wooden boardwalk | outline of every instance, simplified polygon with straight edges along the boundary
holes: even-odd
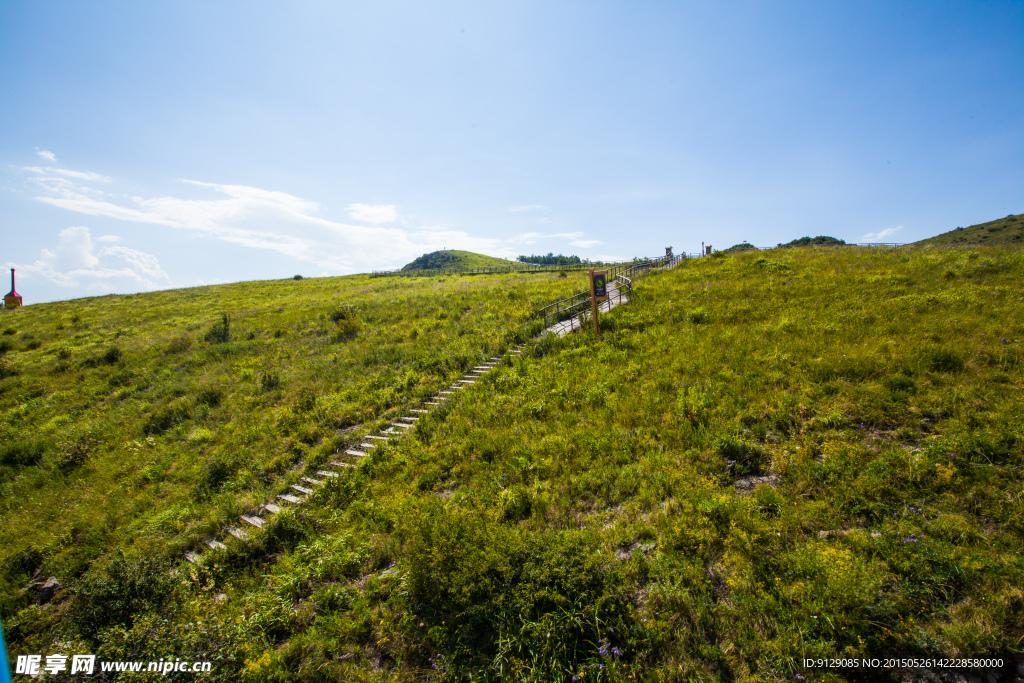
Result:
[[[555,334],[560,337],[570,333],[579,331],[587,326],[591,325],[589,311],[583,316],[575,316],[550,326],[543,331],[540,335]],[[616,307],[629,302],[628,294],[619,289],[618,283],[613,281],[608,283],[608,300],[599,303],[598,309],[599,315],[609,312]],[[586,318],[581,321],[581,317]]]

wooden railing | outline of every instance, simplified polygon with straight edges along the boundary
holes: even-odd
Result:
[[[623,299],[629,300],[632,294],[634,279],[657,269],[671,267],[687,257],[686,255],[642,259],[634,262],[614,265],[608,269],[609,298],[621,303]],[[589,318],[591,307],[591,293],[589,287],[568,297],[559,300],[538,310],[537,316],[543,319],[545,328],[567,320],[571,320],[570,326],[574,331],[579,323],[581,327]]]

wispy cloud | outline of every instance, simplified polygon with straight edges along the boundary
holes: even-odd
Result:
[[[360,204],[350,204],[347,208],[350,218],[359,221],[374,224],[393,223],[397,218],[397,211],[395,205],[376,205]]]
[[[54,153],[48,150],[41,150],[36,147],[36,152],[38,156],[51,162],[52,163],[56,163],[56,158]]]
[[[414,226],[403,220],[399,225],[382,225],[398,221],[397,208],[389,204],[350,204],[345,209],[351,218],[371,225],[355,225],[320,217],[322,208],[315,202],[286,193],[247,186],[182,180],[183,186],[199,190],[205,197],[174,196],[144,197],[115,193],[116,183],[101,174],[63,169],[25,167],[37,189],[36,200],[77,213],[177,229],[210,239],[255,249],[266,249],[319,267],[323,273],[348,273],[400,266],[421,254],[443,248],[456,248],[513,258],[521,245],[529,242],[530,233],[498,238],[477,237],[462,231],[426,225]]]
[[[52,167],[47,167],[29,166],[22,169],[41,176],[55,175],[85,181],[111,182],[112,178],[91,172],[85,172],[68,169]]]
[[[883,242],[888,237],[894,234],[898,231],[902,229],[902,225],[897,227],[884,229],[876,233],[867,233],[860,238],[860,242]]]
[[[24,273],[37,274],[61,286],[72,287],[83,285],[88,289],[98,291],[146,290],[169,286],[172,282],[155,256],[123,246],[107,246],[95,250],[88,226],[73,226],[59,232],[57,244],[53,249],[42,249],[39,259],[30,264],[5,264]]]
[[[517,213],[542,210],[548,210],[547,206],[539,204],[531,204],[527,205],[523,205],[504,208],[505,212]]]

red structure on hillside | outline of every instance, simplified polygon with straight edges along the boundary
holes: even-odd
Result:
[[[17,293],[15,287],[15,269],[11,268],[11,277],[12,289],[4,298],[4,307],[9,308],[18,307],[23,305],[22,296]]]

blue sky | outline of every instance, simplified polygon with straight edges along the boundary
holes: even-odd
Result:
[[[398,267],[424,252],[447,247],[505,256],[554,251],[598,259],[661,253],[665,245],[693,253],[703,241],[721,248],[746,240],[760,247],[820,233],[852,241],[910,241],[1024,210],[1024,3],[868,2],[584,2],[349,3],[335,2],[17,2],[0,2],[0,263],[18,268],[18,289],[28,303],[92,295],[245,280],[341,274]]]

